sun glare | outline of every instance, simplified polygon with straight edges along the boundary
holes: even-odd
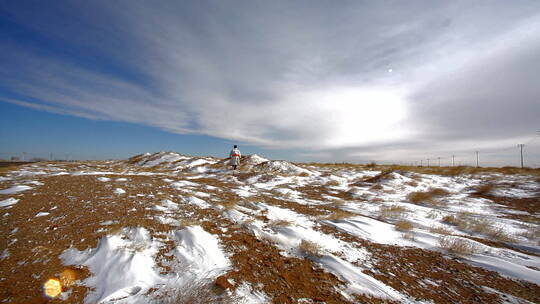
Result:
[[[317,107],[323,114],[322,118],[331,131],[331,138],[325,139],[327,146],[345,146],[350,145],[382,142],[396,139],[405,135],[406,131],[398,125],[406,116],[406,103],[399,94],[382,89],[346,88],[343,89],[335,89],[319,92],[310,100],[315,100],[312,105]]]
[[[62,287],[61,283],[58,279],[54,278],[51,278],[45,282],[43,287],[45,295],[50,298],[56,298],[62,291]]]
[[[59,296],[64,288],[71,287],[75,282],[77,278],[77,274],[75,270],[69,268],[62,271],[59,278],[51,278],[43,284],[43,291],[46,297],[51,298],[55,298]]]

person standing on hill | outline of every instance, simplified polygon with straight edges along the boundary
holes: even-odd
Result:
[[[234,146],[230,153],[230,159],[231,159],[230,163],[233,168],[233,170],[236,170],[240,163],[241,152],[240,151],[237,147],[237,145],[234,145]]]

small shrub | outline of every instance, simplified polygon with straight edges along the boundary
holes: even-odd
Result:
[[[526,238],[531,240],[540,239],[540,229],[539,229],[535,227],[528,227],[526,231],[520,234],[520,236],[522,236]]]
[[[309,173],[306,172],[302,172],[298,175],[301,177],[306,177],[310,176]]]
[[[367,164],[366,167],[367,168],[372,169],[377,167],[377,166],[376,162],[371,162]]]
[[[379,209],[380,215],[379,213],[379,218],[382,219],[397,217],[401,216],[404,213],[408,211],[409,210],[401,206],[395,205],[391,205],[393,206],[384,206]]]
[[[457,226],[459,224],[460,220],[455,216],[451,215],[446,215],[448,216],[443,217],[442,222],[447,224]]]
[[[339,186],[340,184],[340,182],[336,180],[331,180],[327,182],[326,185],[329,186]]]
[[[444,249],[450,253],[461,255],[470,255],[479,251],[475,244],[468,240],[457,237],[446,236],[439,239],[439,246]]]
[[[331,203],[331,207],[332,206],[335,208],[339,208],[345,205],[346,203],[346,201],[342,199],[337,199]]]
[[[418,203],[427,202],[432,203],[434,202],[434,198],[448,195],[449,193],[448,191],[441,188],[433,188],[425,192],[417,191],[419,192],[413,192],[408,195],[408,200],[414,203]]]
[[[395,227],[396,230],[401,231],[409,231],[413,229],[414,227],[412,223],[408,221],[404,220],[399,220],[401,221],[396,222]]]
[[[495,185],[494,185],[490,183],[488,184],[484,184],[477,187],[476,190],[472,193],[479,196],[483,196],[491,194],[495,189]]]
[[[370,187],[370,190],[379,190],[383,189],[383,186],[381,184],[377,183]]]
[[[471,219],[463,225],[464,230],[469,230],[473,232],[478,233],[484,234],[488,232],[492,229],[491,223],[489,221],[485,220],[481,220]]]
[[[377,183],[384,179],[391,179],[391,175],[390,174],[394,171],[392,170],[386,170],[372,177],[369,177],[362,180],[362,182],[367,183]]]
[[[433,199],[433,195],[432,195],[428,192],[412,192],[407,196],[408,200],[414,203],[429,202],[431,202]]]
[[[438,227],[432,226],[429,231],[432,233],[442,234],[443,235],[448,235],[452,232],[444,227]]]
[[[378,203],[385,202],[383,201],[385,200],[380,197],[376,197],[372,199],[371,202],[374,203]]]
[[[445,196],[449,194],[450,194],[447,190],[440,188],[431,188],[429,192],[434,196],[440,197],[441,196]]]
[[[506,230],[504,228],[500,227],[495,227],[491,226],[489,230],[483,233],[486,235],[491,239],[496,240],[507,242],[514,242],[515,238],[508,234]]]
[[[318,257],[322,256],[322,248],[317,244],[313,242],[305,240],[302,240],[299,247],[300,251],[304,254],[308,256]]]
[[[440,214],[439,212],[435,210],[431,210],[427,215],[427,218],[433,219],[437,218]]]

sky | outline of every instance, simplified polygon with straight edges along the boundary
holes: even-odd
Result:
[[[457,164],[474,164],[478,150],[482,165],[519,165],[519,144],[524,144],[526,166],[540,167],[540,1],[535,1],[190,1],[98,1],[2,1],[0,5],[0,157],[23,152],[45,155],[56,154],[56,158],[91,159],[126,158],[142,152],[171,151],[195,155],[226,156],[232,144],[238,144],[245,154],[257,153],[270,158],[298,161],[408,163],[449,163],[455,154]]]

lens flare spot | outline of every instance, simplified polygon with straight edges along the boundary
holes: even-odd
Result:
[[[61,283],[58,279],[54,278],[52,278],[45,282],[43,287],[44,289],[45,295],[50,298],[54,298],[58,296],[62,291],[62,287]]]

